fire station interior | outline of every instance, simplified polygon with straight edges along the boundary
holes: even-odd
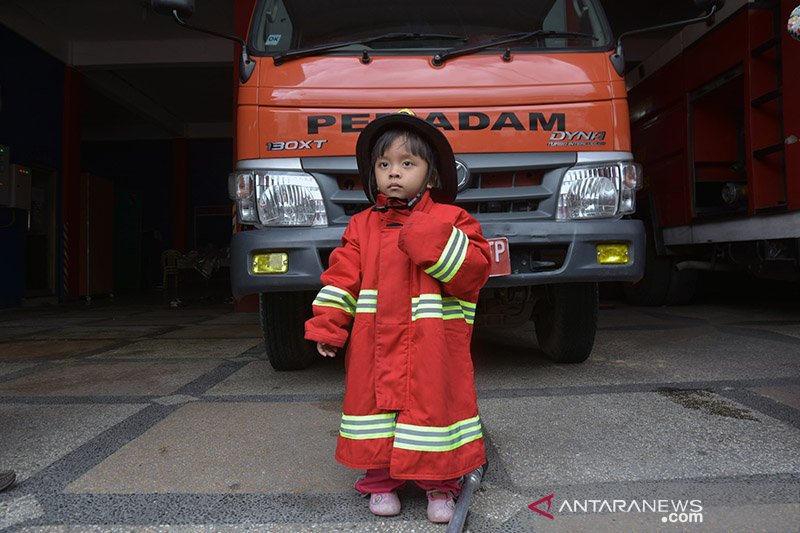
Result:
[[[186,293],[228,300],[228,246],[233,218],[225,184],[234,160],[234,45],[229,41],[183,29],[168,18],[152,12],[148,0],[105,1],[5,0],[0,5],[0,157],[5,177],[18,172],[29,175],[28,201],[19,206],[0,205],[0,307],[9,308],[123,295],[160,294],[165,290],[166,266],[179,268]],[[691,112],[698,117],[696,138],[713,136],[719,140],[697,170],[696,216],[744,209],[742,202],[722,203],[719,184],[743,182],[738,169],[743,163],[741,117],[727,113],[728,102],[743,99],[741,78],[734,76],[704,88],[691,103]],[[693,0],[620,0],[603,3],[614,34],[699,15]],[[197,0],[192,23],[227,33],[244,35],[253,0]],[[624,42],[627,72],[641,72],[643,62],[679,30],[674,29],[632,36]]]

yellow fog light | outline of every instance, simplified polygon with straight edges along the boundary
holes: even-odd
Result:
[[[261,253],[253,255],[252,264],[252,272],[255,274],[262,274],[285,273],[288,271],[288,254],[281,252],[271,252],[269,253]]]
[[[596,246],[598,263],[603,264],[627,264],[629,261],[629,244],[597,244]]]

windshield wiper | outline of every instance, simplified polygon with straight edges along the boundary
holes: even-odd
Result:
[[[539,40],[547,38],[563,38],[572,37],[588,39],[595,41],[600,39],[594,35],[577,32],[569,32],[538,30],[533,32],[515,33],[496,38],[486,42],[459,48],[454,48],[437,54],[433,57],[432,62],[434,66],[439,66],[443,64],[445,60],[456,57],[487,49],[495,46],[509,44],[534,39]]]
[[[466,41],[467,37],[459,35],[447,34],[423,33],[395,32],[380,35],[363,39],[332,43],[312,47],[292,49],[274,56],[273,61],[276,66],[280,65],[288,60],[307,56],[332,50],[343,47],[362,44],[367,44],[379,41],[392,40],[411,40],[444,39]]]

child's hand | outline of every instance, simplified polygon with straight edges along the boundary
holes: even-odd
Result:
[[[337,347],[324,343],[318,341],[317,346],[318,352],[324,357],[334,357],[338,349]]]

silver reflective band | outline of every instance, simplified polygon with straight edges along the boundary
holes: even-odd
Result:
[[[438,294],[422,294],[418,297],[412,297],[412,321],[427,318],[437,318],[445,320],[459,319],[463,319],[469,324],[473,324],[475,316],[476,304],[453,297],[443,297]]]
[[[340,437],[356,440],[363,440],[394,437],[397,413],[383,413],[384,414],[358,416],[342,414],[339,433]]]
[[[442,427],[413,425],[396,423],[397,413],[381,413],[383,414],[358,416],[354,415],[342,415],[339,433],[341,437],[353,440],[365,440],[383,438],[394,438],[393,443],[394,448],[417,451],[443,452],[452,450],[483,437],[481,424],[479,416],[459,421],[449,426]]]
[[[445,427],[421,426],[397,423],[395,429],[394,448],[416,451],[425,451],[440,452],[449,451],[481,438],[483,437],[480,416],[460,421]]]
[[[320,290],[312,304],[314,306],[331,307],[339,309],[349,314],[354,315],[356,308],[356,302],[353,296],[346,291],[337,287],[331,285],[327,285]]]
[[[364,289],[359,292],[356,308],[356,313],[376,313],[377,309],[378,290]]]
[[[466,256],[467,247],[469,240],[465,233],[454,227],[451,235],[443,250],[441,255],[436,263],[423,271],[439,281],[445,283],[451,280],[459,270]]]
[[[442,298],[440,294],[422,294],[418,297],[412,297],[412,321],[423,318],[443,318],[442,307]]]
[[[446,320],[463,318],[468,324],[473,324],[476,310],[476,304],[453,297],[445,297],[443,300],[443,319]]]

